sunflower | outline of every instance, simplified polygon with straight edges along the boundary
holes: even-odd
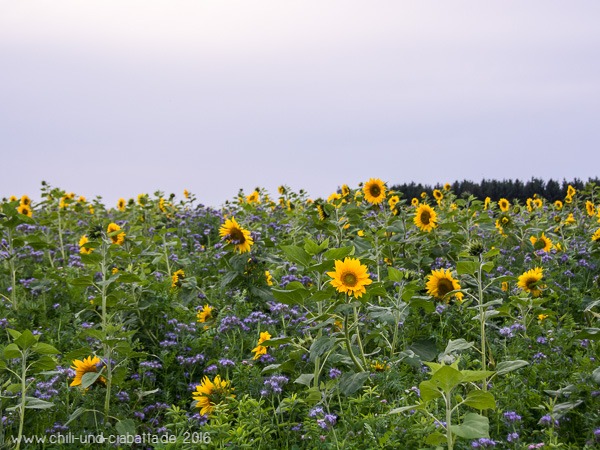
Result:
[[[76,374],[74,379],[70,385],[72,387],[81,385],[83,375],[87,373],[96,373],[101,365],[101,361],[99,357],[95,356],[90,356],[82,360],[74,360],[71,368],[75,370]],[[98,379],[100,382],[105,383],[106,381],[104,377],[100,376]]]
[[[190,192],[186,189],[184,189],[183,194],[186,199],[189,199],[190,195]]]
[[[240,254],[242,253],[249,252],[254,243],[249,231],[242,228],[233,217],[231,219],[227,219],[225,223],[219,228],[219,233],[222,238],[226,239],[228,243],[234,244],[235,248]]]
[[[206,415],[212,413],[216,405],[221,403],[228,398],[233,398],[236,396],[230,393],[235,389],[232,388],[229,380],[222,380],[219,374],[217,375],[212,382],[206,375],[201,384],[196,386],[196,391],[191,395],[196,402],[195,406],[200,409],[200,415]]]
[[[30,206],[31,204],[31,199],[26,195],[21,196],[20,205]]]
[[[159,203],[158,205],[161,212],[165,213],[167,212],[165,199],[162,197],[159,198]]]
[[[146,204],[148,199],[147,194],[138,194],[137,199],[138,204],[141,206],[147,205]]]
[[[569,195],[568,194],[565,198],[565,203],[570,204],[572,203],[573,199],[573,197]]]
[[[25,204],[22,204],[17,207],[17,210],[19,213],[28,217],[32,217],[32,211],[30,206]]]
[[[390,366],[386,363],[382,363],[378,361],[376,361],[372,363],[371,366],[372,371],[377,372],[384,372],[388,370],[389,370]]]
[[[382,180],[372,178],[367,181],[363,187],[363,191],[366,201],[372,204],[378,204],[382,202],[385,198],[386,194],[386,188]]]
[[[577,192],[575,188],[573,186],[569,185],[568,184],[567,192],[567,196],[572,198],[576,193]]]
[[[415,207],[417,207],[418,206],[420,202],[418,198],[417,199],[416,197],[411,200],[411,205]]]
[[[444,194],[438,189],[434,189],[436,190],[433,190],[433,197],[437,200],[438,204],[444,197]]]
[[[542,199],[539,198],[535,198],[533,201],[535,207],[538,209],[542,208],[543,204],[543,203]]]
[[[84,247],[85,244],[89,242],[89,240],[86,235],[83,235],[80,239],[78,244],[79,244],[81,254],[91,254],[93,251],[93,249]]]
[[[259,338],[257,345],[252,351],[255,354],[253,358],[254,360],[258,359],[261,355],[267,354],[268,347],[260,345],[262,344],[262,343],[271,339],[271,337],[270,333],[265,331],[266,332],[261,332]]]
[[[534,208],[533,198],[528,198],[526,201],[526,205],[529,212],[532,212]]]
[[[110,223],[107,229],[107,233],[112,241],[112,243],[117,245],[121,245],[124,243],[126,234],[124,232],[113,235],[110,233],[114,233],[122,229],[121,228],[120,226],[114,223]]]
[[[594,203],[588,200],[587,202],[586,200],[586,207],[587,213],[589,216],[593,216],[596,215],[596,211]]]
[[[77,200],[78,203],[86,203],[87,200],[85,196],[79,196]]]
[[[508,211],[510,207],[510,203],[507,199],[503,198],[502,198],[498,201],[498,205],[500,209],[502,212],[506,212]]]
[[[269,271],[267,271],[269,270],[265,271],[265,276],[266,282],[268,286],[272,286],[273,284],[273,278]]]
[[[125,199],[120,197],[117,203],[117,208],[121,211],[125,211],[126,205],[127,204]]]
[[[600,228],[598,228],[594,233],[592,236],[592,241],[599,241],[600,239]]]
[[[422,204],[418,206],[414,220],[415,225],[422,231],[429,232],[436,227],[437,215],[433,208],[426,204]]]
[[[205,304],[202,308],[197,314],[197,322],[201,323],[205,323],[210,322],[213,318],[213,310],[215,309],[207,304]]]
[[[393,195],[395,196],[390,197],[389,201],[388,199],[388,204],[390,208],[391,211],[396,211],[396,206],[400,199],[398,195]]]
[[[94,213],[94,209],[93,205],[90,204],[88,207],[89,213],[93,215]]]
[[[432,270],[432,273],[428,276],[428,280],[426,284],[427,292],[430,295],[440,300],[444,300],[447,294],[452,291],[462,289],[458,281],[452,277],[450,270],[446,269],[440,269],[438,270]],[[457,300],[462,301],[464,295],[459,292],[454,294]]]
[[[247,203],[251,204],[254,203],[260,203],[260,195],[258,191],[256,190],[249,195],[246,198]]]
[[[10,202],[17,201],[17,197],[13,195],[10,196],[8,201]]]
[[[530,236],[530,240],[535,250],[542,250],[548,253],[552,248],[553,245],[551,240],[542,233],[542,234],[539,238],[535,236]]]
[[[350,189],[348,185],[347,184],[343,184],[341,188],[341,193],[343,197],[347,197],[350,193]]]
[[[449,191],[451,188],[451,187],[450,183],[445,183],[443,187],[443,188],[445,191]]]
[[[556,200],[554,203],[554,205],[555,209],[560,210],[563,208],[563,202],[559,200]]]
[[[172,283],[171,288],[181,287],[182,282],[185,278],[185,272],[181,269],[179,269],[172,274]]]
[[[538,297],[541,293],[540,286],[536,285],[543,277],[543,268],[537,267],[522,274],[518,279],[518,287],[522,289],[523,291],[531,293],[533,297]]]
[[[323,221],[328,217],[328,215],[325,211],[324,207],[320,203],[316,203],[316,206],[318,214],[320,220]]]
[[[491,200],[491,198],[490,197],[486,197],[484,201],[484,209],[488,210]]]
[[[342,199],[341,193],[340,195],[338,192],[333,192],[335,193],[330,194],[327,200],[328,203],[338,205],[338,207],[341,202],[339,202],[337,201]]]
[[[570,225],[572,224],[576,224],[576,220],[573,215],[573,213],[570,213],[567,218],[566,220],[565,218],[565,223]]]
[[[339,292],[350,294],[358,298],[362,296],[366,291],[365,286],[372,284],[371,278],[370,280],[367,266],[360,263],[359,259],[346,257],[344,261],[338,260],[335,261],[335,271],[327,272],[328,275],[333,278],[330,282]]]

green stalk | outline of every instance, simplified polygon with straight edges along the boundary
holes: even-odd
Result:
[[[367,366],[367,362],[364,351],[361,338],[360,335],[360,330],[359,325],[358,312],[356,306],[353,307],[354,313],[354,318],[356,326],[356,330],[357,342],[360,350],[361,356],[365,365],[365,367]]]
[[[453,450],[453,438],[451,430],[452,411],[451,398],[449,392],[448,395],[444,394],[444,398],[446,407],[446,434],[447,440],[448,450]]]
[[[483,297],[482,274],[482,262],[480,256],[480,263],[478,271],[478,295],[480,318],[481,351],[481,355],[482,370],[487,371],[486,350],[485,320],[485,312],[483,306]],[[484,392],[487,391],[487,377],[483,379],[483,384],[482,389]]]
[[[108,423],[109,418],[110,402],[112,380],[111,347],[106,343],[107,337],[108,320],[107,309],[107,288],[106,284],[107,278],[106,276],[107,272],[106,258],[107,248],[104,242],[102,248],[103,249],[102,274],[102,286],[101,290],[102,304],[102,309],[101,313],[102,317],[102,328],[104,335],[105,342],[103,344],[103,350],[106,360],[106,392],[104,406],[105,423]]]
[[[21,398],[20,409],[19,428],[18,433],[16,450],[19,450],[23,433],[25,411],[26,401],[26,387],[27,359],[27,352],[28,351],[24,350],[21,355]]]
[[[348,314],[345,314],[344,319],[344,323],[345,341],[346,345],[349,355],[359,372],[365,372],[362,366],[355,356],[351,345],[349,333],[348,318]]]
[[[63,266],[67,263],[65,255],[63,239],[62,234],[62,224],[61,217],[60,208],[59,206],[58,215],[58,234],[62,259]]]

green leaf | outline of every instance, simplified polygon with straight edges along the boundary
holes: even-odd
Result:
[[[304,267],[308,267],[311,262],[311,256],[301,247],[293,245],[284,245],[280,248],[288,258],[291,261]]]
[[[296,383],[301,384],[309,387],[314,377],[314,374],[302,374],[293,382]]]
[[[427,402],[433,400],[442,396],[442,393],[438,389],[436,385],[429,380],[425,380],[419,384],[420,395],[423,400]]]
[[[523,367],[529,365],[529,362],[522,360],[514,360],[512,361],[504,361],[497,364],[496,369],[496,375],[503,375]]]
[[[329,245],[329,239],[325,239],[320,245],[315,241],[309,238],[305,239],[304,249],[308,254],[312,255],[316,255],[327,249]]]
[[[136,429],[135,422],[131,419],[125,419],[117,422],[115,426],[118,433],[123,436],[127,435],[134,436],[136,435]]]
[[[585,328],[574,337],[577,339],[586,339],[597,340],[600,336],[600,328]]]
[[[345,257],[354,254],[355,250],[353,246],[348,246],[350,247],[333,248],[326,251],[323,256],[325,260],[340,260]]]
[[[289,305],[295,305],[302,304],[307,297],[310,293],[306,288],[302,287],[303,288],[291,289],[292,290],[272,289],[273,295],[278,302],[283,303]]]
[[[453,433],[460,437],[467,439],[489,438],[489,419],[476,413],[469,413],[464,416],[463,422],[459,425],[451,425],[450,428]]]
[[[441,433],[441,432],[436,431],[436,432],[430,434],[426,437],[425,442],[428,445],[432,445],[439,446],[445,443],[446,443],[447,439],[446,435]]]
[[[16,344],[22,349],[24,350],[29,348],[32,346],[37,343],[38,338],[36,338],[30,330],[26,330],[22,332],[22,334],[13,342]]]
[[[472,275],[472,274],[476,273],[479,267],[478,263],[474,261],[458,261],[456,270],[459,275],[466,274]]]
[[[70,284],[74,286],[89,286],[93,285],[93,279],[91,275],[88,275],[76,278],[70,280]]]
[[[26,397],[26,401],[25,406],[26,409],[48,409],[54,406],[53,403],[46,401],[33,397]]]
[[[310,362],[315,362],[316,358],[321,356],[332,349],[336,343],[336,339],[332,337],[326,335],[314,340],[309,350],[310,354],[309,358]]]
[[[81,387],[85,389],[89,387],[95,383],[101,375],[101,373],[99,372],[88,372],[84,374],[83,375],[81,379]]]
[[[438,353],[435,341],[432,339],[426,338],[428,339],[420,339],[413,342],[408,348],[408,350],[411,350],[423,360],[426,361],[431,361],[436,357]]]
[[[371,374],[368,372],[360,372],[351,374],[347,373],[342,376],[339,383],[338,388],[341,393],[346,396],[350,396],[360,389],[361,389],[364,384]]]
[[[553,407],[552,414],[555,418],[559,419],[560,418],[570,411],[583,403],[583,400],[577,400],[575,401],[556,404]]]
[[[102,256],[98,253],[92,253],[88,254],[80,254],[81,262],[87,265],[94,265],[99,264],[102,260]]]
[[[403,278],[404,275],[403,272],[393,267],[388,267],[388,279],[391,281],[396,282],[400,282]]]
[[[599,365],[592,373],[592,378],[596,383],[600,385],[600,367]]]
[[[4,348],[3,355],[5,359],[12,359],[21,357],[21,352],[19,348],[16,344],[12,343],[11,343]]]
[[[48,356],[44,355],[32,364],[32,368],[35,372],[53,370],[56,368],[57,364],[55,360]]]
[[[53,346],[49,344],[44,343],[40,343],[38,342],[33,348],[32,350],[36,353],[41,354],[59,354],[60,352]]]
[[[486,263],[482,265],[482,270],[486,272],[486,273],[490,273],[493,269],[494,267],[494,263],[490,261],[491,262],[486,262]]]
[[[496,405],[494,397],[490,392],[486,392],[479,390],[475,390],[470,392],[469,392],[465,401],[464,400],[464,404],[473,408],[481,410],[488,409],[495,409]]]
[[[288,337],[284,338],[276,338],[265,341],[260,344],[260,345],[268,347],[269,346],[274,346],[286,344],[290,343],[294,340],[291,338]]]
[[[388,414],[396,414],[401,413],[407,411],[415,410],[424,408],[423,404],[414,404],[416,405],[412,405],[396,408],[395,408],[389,411]]]
[[[450,366],[444,366],[434,373],[430,381],[435,385],[442,389],[444,392],[449,393],[457,386],[462,382],[463,376],[460,371]]]
[[[486,378],[490,378],[496,372],[492,371],[472,370],[464,370],[460,372],[463,376],[463,382],[473,382],[483,380]]]
[[[455,340],[450,340],[447,345],[447,346],[442,355],[443,356],[447,355],[453,352],[465,350],[470,348],[474,346],[474,342],[467,342],[464,338],[460,338]]]
[[[139,283],[142,281],[137,275],[130,273],[123,273],[121,274],[120,274],[117,280],[118,282],[123,283]]]

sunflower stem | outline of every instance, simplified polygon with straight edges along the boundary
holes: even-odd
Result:
[[[26,395],[27,361],[27,357],[28,351],[24,349],[21,354],[21,401],[19,407],[19,427],[17,439],[17,443],[16,450],[19,450],[23,434],[24,420],[26,405]]]
[[[483,262],[480,254],[480,262],[477,274],[478,292],[478,296],[480,319],[481,350],[481,358],[482,370],[485,371],[487,370],[486,354],[486,345],[485,324],[486,324],[484,307],[482,276]],[[487,377],[483,379],[482,391],[487,391]]]
[[[364,372],[364,369],[360,363],[357,359],[353,352],[350,339],[348,321],[348,314],[345,314],[344,319],[344,325],[345,339],[346,345],[349,355],[356,367],[359,372]]]
[[[360,351],[363,362],[365,364],[365,368],[367,366],[367,362],[364,351],[360,334],[359,322],[358,311],[356,307],[357,306],[353,306],[354,315],[354,319],[356,327],[356,331],[357,341]]]
[[[101,266],[102,274],[102,281],[101,294],[102,304],[101,308],[102,324],[102,329],[105,341],[103,343],[103,351],[106,361],[106,392],[104,406],[104,419],[107,424],[109,420],[110,400],[112,381],[111,349],[111,347],[105,342],[108,338],[108,331],[107,296],[107,263],[106,259],[107,253],[107,244],[103,242],[102,249],[102,254],[103,258]]]

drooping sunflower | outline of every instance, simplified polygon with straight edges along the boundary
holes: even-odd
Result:
[[[119,210],[120,211],[125,211],[126,205],[127,203],[125,199],[120,197],[117,203],[117,207]]]
[[[542,250],[548,253],[552,248],[553,244],[551,240],[542,233],[542,234],[539,238],[535,236],[530,236],[530,240],[535,250]]]
[[[333,279],[329,282],[340,292],[355,296],[357,298],[361,297],[366,291],[365,286],[370,285],[372,282],[369,275],[367,266],[360,263],[359,259],[346,257],[344,261],[338,260],[335,261],[335,271],[326,272]]]
[[[432,273],[428,276],[428,280],[426,284],[427,292],[430,295],[440,300],[444,300],[447,294],[452,291],[462,289],[458,281],[452,277],[450,270],[446,269],[440,269],[438,270],[432,270]],[[462,301],[464,295],[459,292],[453,294],[457,300]]]
[[[70,385],[72,387],[81,385],[82,377],[87,373],[96,373],[101,365],[101,361],[99,357],[95,356],[89,356],[82,360],[74,360],[71,368],[75,370],[76,374],[74,379]],[[100,376],[97,380],[105,384],[106,381],[104,377]]]
[[[231,219],[227,219],[225,223],[220,227],[219,232],[221,238],[226,239],[228,243],[233,243],[235,248],[240,254],[242,253],[249,252],[254,243],[249,231],[243,228],[236,222],[235,218],[232,217]]]
[[[348,185],[347,184],[343,184],[341,188],[341,193],[343,197],[347,197],[350,193],[350,189]]]
[[[258,359],[261,355],[267,354],[268,347],[267,346],[263,346],[261,345],[262,343],[271,339],[271,336],[269,332],[265,331],[266,332],[261,332],[259,338],[257,345],[252,351],[255,354],[253,358],[254,360]]]
[[[196,402],[195,406],[200,409],[200,415],[206,415],[211,414],[216,405],[220,404],[228,398],[233,398],[236,396],[232,394],[233,389],[231,385],[230,381],[221,379],[220,375],[217,375],[212,382],[206,375],[201,384],[196,386],[196,390],[192,395],[192,397]]]
[[[382,203],[386,196],[386,188],[384,183],[381,179],[372,178],[364,184],[363,189],[364,196],[366,201],[372,204],[377,204]]]
[[[320,221],[324,221],[328,216],[324,208],[320,203],[316,203],[316,207]]]
[[[17,208],[17,210],[19,213],[28,217],[32,217],[32,212],[31,207],[27,204],[20,204]]]
[[[537,267],[522,274],[518,279],[518,287],[524,291],[532,294],[533,297],[537,297],[541,295],[541,286],[538,285],[539,281],[543,278],[543,268]]]
[[[490,197],[486,197],[484,201],[484,209],[486,210],[488,209],[491,202],[491,198]]]
[[[111,236],[110,234],[118,231],[121,230],[121,227],[115,223],[110,223],[107,228],[107,233],[109,236],[113,244],[120,245],[124,244],[126,233],[122,232]]]
[[[589,216],[593,216],[596,215],[596,209],[594,203],[588,200],[587,202],[586,200],[586,209],[587,213]]]
[[[207,304],[205,304],[202,308],[197,314],[197,322],[201,323],[205,323],[209,322],[213,319],[213,315],[212,312],[215,309]]]
[[[510,203],[507,199],[503,198],[502,198],[498,201],[498,205],[500,209],[502,212],[506,212],[508,211],[510,207]]]
[[[592,241],[599,241],[600,239],[600,228],[598,228],[594,233],[592,236]]]
[[[90,254],[93,252],[93,248],[87,248],[83,246],[90,241],[89,240],[87,236],[88,235],[83,235],[80,239],[78,244],[79,244],[81,254]]]
[[[179,269],[172,274],[172,283],[171,287],[174,288],[181,287],[182,282],[185,278],[185,272],[181,269]]]
[[[436,227],[437,215],[433,208],[426,204],[422,204],[418,206],[415,216],[413,220],[415,224],[421,231],[430,232]]]

